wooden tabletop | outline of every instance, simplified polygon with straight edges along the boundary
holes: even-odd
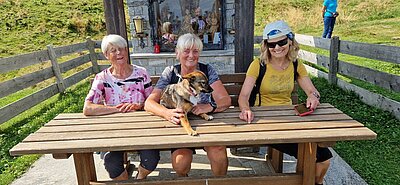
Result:
[[[354,120],[329,104],[321,104],[313,114],[302,117],[297,116],[292,106],[254,107],[255,119],[250,125],[238,119],[239,108],[232,108],[220,113],[213,114],[214,120],[206,121],[195,116],[191,117],[190,121],[195,130],[201,135],[197,136],[188,136],[182,127],[173,124],[157,116],[152,115],[144,111],[97,116],[85,116],[81,113],[69,113],[61,114],[32,134],[10,150],[10,155],[39,154],[55,154],[84,153],[102,151],[136,150],[149,149],[166,149],[173,148],[213,146],[217,145],[236,146],[277,143],[295,143],[352,140],[368,140],[376,138],[376,134],[362,124]]]

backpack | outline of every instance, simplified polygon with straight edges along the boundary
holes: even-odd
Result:
[[[172,74],[170,82],[170,84],[174,84],[178,83],[180,78],[181,78],[180,74],[181,70],[181,64],[178,64],[173,67],[174,68]],[[200,71],[202,71],[206,76],[208,80],[209,75],[208,77],[208,64],[199,63],[199,65]]]
[[[257,94],[258,96],[258,106],[262,105],[261,104],[261,96],[260,89],[261,83],[266,71],[266,67],[267,65],[262,62],[260,62],[259,74],[256,81],[255,85],[252,90],[249,99],[249,104],[250,106],[254,106],[255,104]],[[297,59],[293,62],[294,70],[294,81],[296,81],[298,76],[297,68],[298,64]]]

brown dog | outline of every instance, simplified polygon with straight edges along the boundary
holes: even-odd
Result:
[[[197,104],[197,101],[199,97],[200,92],[205,93],[212,93],[212,88],[208,84],[208,80],[204,73],[200,71],[195,71],[184,76],[182,81],[176,84],[172,84],[167,86],[163,92],[160,102],[160,104],[168,108],[179,108],[183,110],[185,115],[183,118],[180,118],[180,123],[184,128],[188,135],[194,136],[198,135],[196,131],[193,130],[189,122],[187,117],[187,113],[192,110],[193,106]],[[214,118],[204,113],[199,115],[206,120],[211,120]]]

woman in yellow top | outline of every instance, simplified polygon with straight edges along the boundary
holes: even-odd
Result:
[[[254,119],[254,115],[249,106],[249,98],[259,73],[260,63],[267,66],[260,88],[261,102],[261,106],[292,105],[291,94],[294,87],[295,74],[297,75],[296,80],[300,86],[308,96],[306,106],[311,109],[315,109],[319,104],[320,94],[312,83],[302,62],[296,60],[299,49],[299,45],[295,39],[290,27],[283,21],[276,21],[266,25],[263,34],[263,40],[261,44],[261,53],[260,58],[253,61],[249,66],[243,86],[238,100],[241,111],[239,118],[249,123]],[[315,181],[317,185],[323,183],[323,179],[328,169],[332,155],[328,148],[318,147],[317,152],[316,177]],[[287,154],[297,157],[297,144],[280,144],[271,146]],[[294,62],[297,62],[297,72],[294,72],[295,67]],[[258,103],[258,95],[256,101]]]

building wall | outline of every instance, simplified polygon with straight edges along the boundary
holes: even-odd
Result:
[[[131,55],[131,61],[132,63],[146,68],[150,75],[160,75],[167,66],[171,66],[180,63],[176,59],[175,53],[156,54],[150,53],[137,53]],[[219,74],[225,74],[234,73],[235,64],[234,59],[234,50],[220,50],[218,51],[203,51],[200,56],[199,62],[212,64],[211,65],[215,68]]]

